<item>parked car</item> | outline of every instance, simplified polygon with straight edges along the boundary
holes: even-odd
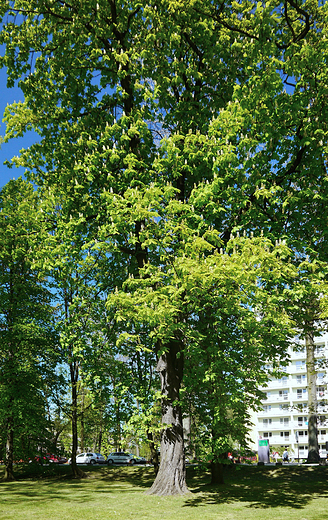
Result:
[[[143,457],[133,455],[133,459],[135,464],[146,464],[147,462],[147,460]]]
[[[50,461],[49,460],[46,456],[40,457],[41,456],[37,456],[33,458],[35,459],[29,459],[29,463],[30,463],[34,462],[42,464],[46,464]]]
[[[50,463],[63,464],[67,462],[67,458],[63,456],[51,454],[47,454],[46,456],[48,460]]]
[[[132,454],[131,454],[124,452],[115,452],[108,455],[107,460],[107,464],[128,464],[132,465],[137,464],[141,464],[146,463],[146,459],[142,457],[138,457]]]
[[[91,464],[89,465],[98,464],[105,464],[106,460],[104,456],[99,453],[87,452],[86,453],[82,453],[76,456],[76,463],[79,464]],[[69,464],[71,464],[71,459],[68,460]]]

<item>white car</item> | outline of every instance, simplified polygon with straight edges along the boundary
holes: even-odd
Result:
[[[108,455],[107,460],[107,464],[115,464],[113,463],[122,464],[130,464],[130,465],[146,463],[146,459],[142,457],[138,457],[132,454],[131,454],[124,452],[115,452]]]
[[[105,464],[106,460],[104,456],[99,453],[87,452],[86,453],[82,453],[76,456],[76,463],[79,464],[88,464],[92,465],[97,464]],[[71,458],[68,463],[71,464]]]

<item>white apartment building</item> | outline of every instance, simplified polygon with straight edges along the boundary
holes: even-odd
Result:
[[[306,369],[306,355],[304,342],[298,341],[300,350],[290,348],[290,363],[286,369],[285,375],[280,379],[271,379],[266,388],[260,388],[266,393],[266,398],[263,402],[263,408],[253,416],[254,427],[252,438],[257,450],[258,439],[268,439],[271,453],[277,447],[288,447],[290,457],[303,459],[307,458],[308,450],[307,442],[308,438],[307,378]],[[326,443],[328,439],[328,408],[327,379],[328,343],[328,333],[315,339],[316,348],[317,372],[318,428],[318,440],[320,451],[320,457],[327,458]]]

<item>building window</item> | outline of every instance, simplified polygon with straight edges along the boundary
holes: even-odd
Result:
[[[286,440],[289,440],[289,432],[280,432],[280,437],[282,437]]]
[[[324,345],[317,345],[315,348],[315,354],[316,358],[318,356],[322,356],[324,353]]]
[[[326,430],[321,430],[320,433],[322,435],[326,435]]]
[[[284,400],[288,400],[288,391],[286,390],[281,390],[283,391],[279,391],[279,398]]]
[[[263,438],[267,438],[272,437],[272,432],[264,432],[263,434]]]
[[[324,390],[325,390],[324,386],[320,386],[316,387],[318,397],[323,397],[324,395]]]
[[[272,419],[270,418],[268,419],[263,419],[263,426],[267,426],[267,425],[272,423]]]
[[[305,369],[305,361],[303,360],[299,360],[301,361],[296,361],[296,370],[300,371]]]
[[[280,424],[284,424],[286,426],[290,425],[289,424],[289,418],[280,418]]]
[[[296,380],[297,384],[306,384],[306,375],[304,374],[302,375],[298,375],[296,376]]]
[[[304,398],[307,391],[306,389],[297,389],[297,399],[301,399]]]

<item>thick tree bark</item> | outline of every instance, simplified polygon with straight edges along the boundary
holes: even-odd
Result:
[[[319,462],[320,459],[318,442],[317,419],[317,406],[316,383],[315,354],[315,347],[313,333],[307,333],[306,338],[306,351],[307,373],[308,397],[308,455],[307,462]]]
[[[7,430],[6,449],[5,466],[4,481],[11,481],[15,480],[13,469],[13,460],[14,442],[13,417],[8,418],[7,425]]]
[[[186,475],[184,451],[182,417],[181,408],[179,402],[179,393],[182,381],[184,360],[182,347],[180,342],[172,340],[168,346],[168,350],[160,356],[157,368],[160,374],[162,398],[162,420],[163,428],[161,438],[161,443],[160,464],[158,473],[154,482],[147,494],[164,495],[186,494],[188,490],[186,483]]]

